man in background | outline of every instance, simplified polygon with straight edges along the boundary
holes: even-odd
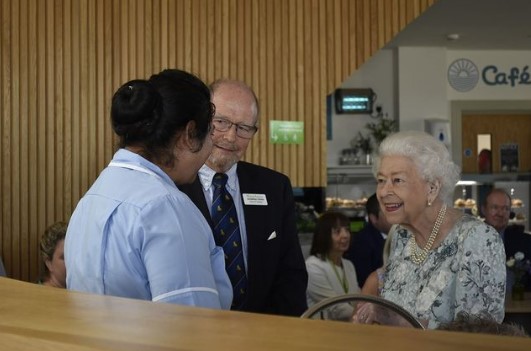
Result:
[[[383,250],[386,238],[391,226],[387,221],[381,210],[375,193],[368,198],[366,205],[366,210],[368,219],[366,225],[361,231],[354,235],[349,250],[345,253],[345,257],[353,262],[355,268],[359,286],[363,286],[368,276],[374,271],[383,265]]]
[[[524,259],[531,259],[531,234],[525,233],[523,225],[509,225],[509,220],[511,216],[511,205],[512,201],[510,196],[504,189],[498,188],[493,188],[486,196],[482,206],[482,212],[486,223],[495,228],[501,236],[503,240],[507,259],[514,256],[516,252],[521,252],[525,254]],[[527,281],[526,288],[531,290],[531,276],[527,275]],[[510,280],[513,279],[509,273],[507,279],[509,284],[511,284]]]
[[[253,312],[283,315],[299,316],[307,309],[306,296],[307,281],[308,277],[297,233],[293,192],[290,180],[285,175],[264,167],[241,161],[252,138],[258,129],[259,121],[259,108],[257,99],[252,89],[242,82],[230,80],[218,80],[211,85],[212,100],[216,107],[212,133],[213,147],[211,155],[199,172],[199,176],[193,184],[179,187],[189,196],[212,226],[214,237],[220,237],[215,212],[221,208],[212,208],[212,203],[218,203],[219,196],[214,198],[215,194],[222,187],[231,194],[236,210],[238,229],[230,248],[220,244],[225,250],[227,272],[232,268],[232,249],[237,251],[241,245],[243,260],[243,274],[233,280],[234,298],[232,309]],[[226,185],[218,185],[218,179],[226,179]],[[237,264],[238,272],[242,265]]]

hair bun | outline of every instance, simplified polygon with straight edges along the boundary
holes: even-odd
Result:
[[[152,133],[160,115],[161,101],[161,96],[151,83],[145,80],[133,80],[124,84],[117,90],[112,99],[111,118],[114,131],[120,136],[137,137],[143,137]]]

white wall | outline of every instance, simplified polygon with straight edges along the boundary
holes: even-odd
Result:
[[[398,97],[398,104],[399,130],[424,130],[424,119],[436,119],[449,120],[450,116],[449,109],[449,103],[447,99],[446,74],[445,68],[446,64],[445,48],[407,47],[400,47],[398,50],[398,88],[395,93]]]
[[[394,68],[396,64],[396,56],[393,50],[381,50],[367,62],[341,85],[341,88],[370,88],[378,95],[373,107],[382,106],[382,112],[390,118],[396,118],[396,72]],[[369,114],[336,114],[333,107],[332,112],[332,139],[327,142],[327,162],[329,167],[338,166],[342,150],[350,147],[350,142],[360,131],[365,135],[369,134],[365,124],[375,121]],[[332,197],[338,197],[350,199],[358,199],[370,196],[375,190],[376,184],[368,166],[366,175],[342,181],[338,184],[334,179],[329,179],[326,195]],[[375,110],[372,115],[377,115]]]
[[[394,60],[394,53],[390,50],[381,50],[367,62],[341,85],[341,88],[371,88],[377,95],[377,99],[373,106],[381,105],[383,113],[387,113],[389,117],[394,117],[396,113],[394,99],[395,85]],[[332,108],[332,139],[327,142],[327,162],[328,166],[337,166],[339,163],[339,158],[343,149],[350,147],[350,140],[356,136],[359,131],[366,134],[365,125],[373,120],[368,114],[335,114],[335,108]]]
[[[500,112],[531,113],[531,71],[531,51],[495,51],[483,50],[479,51],[447,50],[441,47],[400,47],[394,51],[388,49],[380,51],[342,84],[342,88],[371,88],[379,95],[376,104],[382,104],[384,112],[394,118],[398,118],[400,130],[425,130],[425,119],[449,120],[452,142],[450,146],[455,162],[461,165],[461,114],[468,111],[481,112]],[[337,115],[332,115],[332,127],[333,139],[328,142],[328,166],[337,166],[341,150],[349,147],[349,142],[372,118],[368,115]],[[476,86],[468,92],[456,91],[448,82],[448,71],[451,64],[460,57],[470,60],[477,66],[480,78]],[[375,187],[369,179],[360,180],[349,184],[331,185],[327,188],[327,195],[356,199],[363,195],[370,195]],[[496,65],[502,83],[504,74],[509,75],[512,69],[518,68],[519,78],[514,85],[506,79],[507,84],[486,84],[482,76],[485,67]],[[491,81],[494,77],[491,70],[487,79]]]
[[[461,160],[460,149],[461,143],[460,112],[472,109],[477,112],[500,111],[506,112],[529,113],[531,97],[531,77],[525,82],[526,75],[531,76],[531,51],[448,50],[442,47],[400,47],[394,51],[387,49],[379,52],[343,83],[341,87],[371,87],[378,95],[377,104],[381,103],[385,112],[395,118],[399,118],[399,130],[425,130],[425,119],[448,120],[451,127],[452,148],[455,161],[460,164]],[[487,85],[480,79],[476,87],[466,92],[459,92],[452,88],[448,82],[448,69],[451,63],[460,58],[467,58],[475,63],[481,75],[484,68],[490,65],[496,66],[498,73],[509,75],[512,69],[518,68],[519,78],[514,85],[508,84]],[[334,115],[332,117],[333,139],[328,144],[328,166],[337,165],[341,149],[347,148],[352,137],[371,120],[369,115]],[[492,80],[494,74],[490,73],[488,79]]]

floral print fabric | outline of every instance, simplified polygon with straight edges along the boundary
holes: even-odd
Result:
[[[504,315],[505,285],[506,276],[504,247],[500,236],[494,228],[471,216],[463,215],[440,246],[430,251],[425,261],[419,265],[412,263],[408,243],[413,234],[403,227],[396,225],[391,248],[391,253],[386,270],[386,276],[382,292],[383,297],[403,307],[419,319],[428,321],[428,328],[432,329],[443,323],[451,322],[459,312],[464,311],[470,314],[488,314],[498,322],[502,322]]]

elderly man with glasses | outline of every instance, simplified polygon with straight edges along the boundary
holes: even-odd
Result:
[[[531,234],[524,232],[524,225],[509,225],[509,220],[511,217],[511,197],[504,189],[498,188],[493,188],[486,196],[482,206],[482,212],[485,218],[485,222],[495,228],[500,234],[503,240],[507,259],[514,257],[517,252],[521,252],[525,255],[525,259],[531,259]],[[531,276],[527,276],[526,290],[531,290]],[[509,285],[514,278],[508,273],[507,281]]]
[[[241,81],[227,80],[218,80],[211,85],[212,97],[216,110],[212,123],[212,133],[213,149],[204,166],[200,169],[198,178],[193,184],[180,187],[192,200],[201,211],[212,227],[216,243],[224,249],[226,269],[233,284],[234,300],[231,308],[236,310],[272,314],[299,316],[307,309],[306,299],[307,275],[304,260],[297,234],[292,186],[287,176],[267,168],[241,161],[253,136],[257,132],[259,124],[259,108],[256,96],[250,87]],[[230,211],[223,213],[224,207],[230,207]]]

